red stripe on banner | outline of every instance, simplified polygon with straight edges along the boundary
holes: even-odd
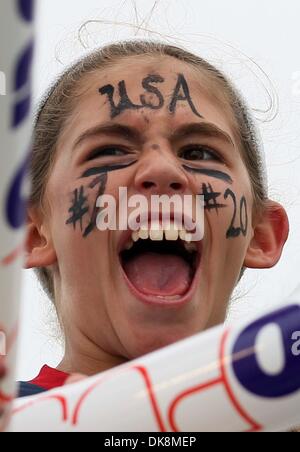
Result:
[[[175,419],[175,410],[179,402],[186,397],[196,392],[201,392],[212,387],[219,385],[223,382],[222,381],[220,378],[213,380],[203,384],[190,389],[185,392],[181,393],[172,403],[169,409],[169,415],[168,413],[169,421],[170,425],[173,432],[180,432],[180,431],[176,424]]]
[[[175,420],[175,411],[179,403],[185,398],[195,393],[199,393],[216,386],[222,385],[227,393],[230,402],[238,414],[250,427],[246,432],[256,432],[260,431],[264,428],[256,422],[243,408],[237,399],[231,387],[226,374],[226,365],[229,361],[229,357],[225,356],[225,348],[229,333],[228,329],[224,334],[221,340],[221,344],[219,358],[220,372],[220,376],[214,380],[208,381],[197,386],[189,389],[179,394],[170,406],[168,416],[170,425],[173,432],[180,432]]]
[[[9,266],[23,253],[25,246],[24,242],[22,245],[20,245],[6,257],[0,260],[0,266]]]
[[[0,401],[4,403],[9,403],[13,401],[14,399],[14,397],[6,395],[1,391],[0,392]]]
[[[68,406],[67,401],[64,396],[56,395],[53,395],[49,396],[41,397],[35,400],[29,402],[20,407],[13,410],[13,415],[15,415],[31,407],[49,400],[55,400],[60,403],[62,410],[62,421],[65,422],[68,420]]]
[[[251,428],[246,432],[255,432],[262,431],[263,426],[256,422],[244,409],[236,398],[227,378],[226,371],[226,363],[230,358],[225,356],[225,350],[226,342],[230,331],[226,331],[223,336],[221,343],[220,355],[220,359],[222,378],[223,383],[230,400],[236,410],[239,414],[246,422],[250,424]]]
[[[152,407],[154,413],[154,417],[157,423],[160,432],[167,432],[166,428],[165,428],[159,408],[154,392],[152,383],[150,377],[146,368],[141,366],[134,366],[122,370],[122,373],[134,370],[139,372],[142,376],[146,387],[149,398],[150,403]],[[75,426],[79,423],[79,416],[82,409],[83,404],[88,396],[100,385],[106,381],[113,377],[121,371],[119,370],[110,373],[94,383],[91,387],[86,390],[80,398],[75,408],[72,420],[72,424]]]
[[[149,373],[148,373],[146,368],[140,366],[135,368],[137,370],[142,374],[145,381],[149,397],[155,416],[157,422],[159,427],[160,432],[167,432],[167,430],[163,423],[162,415],[161,415],[158,403],[155,397],[154,391],[153,389],[153,385],[150,379]]]

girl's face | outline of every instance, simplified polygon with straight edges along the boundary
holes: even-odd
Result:
[[[58,307],[68,340],[77,332],[109,354],[131,359],[192,335],[224,321],[229,298],[238,280],[253,233],[252,222],[253,201],[249,176],[241,157],[230,116],[209,96],[189,66],[169,58],[158,62],[139,60],[137,64],[127,60],[85,78],[76,106],[59,140],[55,162],[46,189],[47,226],[56,255],[55,280]],[[161,242],[139,239],[130,251],[126,251],[132,244],[132,231],[111,230],[99,231],[96,225],[98,196],[105,194],[113,196],[119,207],[119,187],[128,188],[128,199],[133,195],[144,195],[149,201],[152,195],[205,195],[205,231],[203,241],[196,243],[196,251],[187,251],[184,240],[165,240]]]

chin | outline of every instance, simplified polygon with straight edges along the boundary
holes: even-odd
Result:
[[[181,326],[180,328],[172,327],[170,325],[167,332],[165,327],[154,327],[148,331],[144,329],[142,334],[140,326],[138,329],[140,331],[135,336],[131,338],[131,344],[127,344],[127,349],[131,351],[129,359],[135,359],[156,351],[160,350],[171,345],[188,338],[191,337],[200,332],[199,330],[189,328],[188,326],[185,328]],[[131,331],[134,332],[134,327],[132,327]]]

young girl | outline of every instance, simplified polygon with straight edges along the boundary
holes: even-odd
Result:
[[[283,206],[268,199],[264,168],[255,129],[242,98],[224,75],[204,60],[177,47],[151,42],[123,42],[100,49],[85,57],[64,73],[50,90],[42,104],[35,123],[32,169],[33,188],[28,213],[28,230],[26,267],[36,269],[42,284],[55,306],[65,339],[65,354],[57,369],[43,367],[39,376],[28,384],[21,385],[20,396],[50,389],[64,384],[69,376],[75,374],[94,375],[224,322],[232,293],[246,268],[271,268],[277,264],[288,236],[288,219]],[[97,218],[100,211],[97,199],[102,195],[111,195],[119,206],[119,187],[127,188],[128,197],[142,194],[148,201],[154,195],[203,195],[205,207],[205,232],[202,240],[192,244],[186,230],[176,231],[176,226],[157,235],[147,223],[137,233],[129,229],[100,231],[97,227]]]

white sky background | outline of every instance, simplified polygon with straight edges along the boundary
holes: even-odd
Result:
[[[271,88],[266,79],[251,63],[250,58],[259,64],[271,79],[279,99],[279,114],[272,122],[260,124],[265,148],[269,177],[270,197],[284,204],[289,214],[291,226],[290,238],[281,261],[273,270],[249,270],[236,294],[240,297],[232,306],[229,322],[234,322],[247,318],[288,299],[300,283],[300,211],[299,207],[300,179],[300,58],[298,50],[300,39],[299,23],[300,15],[300,2],[296,0],[244,0],[184,0],[136,0],[137,11],[133,8],[133,0],[86,0],[81,2],[72,0],[37,0],[38,6],[37,41],[35,77],[35,102],[58,74],[67,65],[86,51],[80,43],[78,37],[78,29],[87,20],[100,19],[102,24],[88,26],[88,32],[81,33],[85,45],[90,49],[115,40],[133,36],[159,38],[159,33],[173,43],[182,45],[208,59],[229,74],[241,89],[253,108],[264,109],[268,103],[263,84]],[[60,350],[53,334],[49,305],[31,272],[24,272],[23,310],[18,378],[24,380],[34,377],[45,362],[54,366],[59,362]],[[148,28],[158,34],[152,34],[127,26],[126,23],[140,24],[142,30]],[[158,4],[149,22],[149,14],[154,3]],[[263,119],[267,115],[258,115]],[[297,293],[300,298],[300,286]]]

